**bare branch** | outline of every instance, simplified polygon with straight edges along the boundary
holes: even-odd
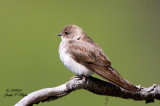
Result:
[[[131,99],[139,101],[145,100],[147,102],[145,103],[154,102],[154,99],[160,100],[160,85],[152,84],[154,85],[148,88],[146,88],[136,86],[140,89],[139,92],[131,92],[127,90],[116,86],[108,82],[103,81],[99,79],[91,77],[76,77],[71,80],[60,86],[51,88],[46,88],[33,92],[29,94],[17,103],[15,106],[32,106],[33,104],[37,104],[40,102],[42,102],[54,100],[62,97],[78,89],[84,89],[96,94],[101,95],[111,96],[118,97],[126,99]]]

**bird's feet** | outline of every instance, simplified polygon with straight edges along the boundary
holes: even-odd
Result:
[[[86,81],[86,76],[82,75],[76,75],[70,78],[70,80],[71,80],[75,78],[77,78],[77,79]]]

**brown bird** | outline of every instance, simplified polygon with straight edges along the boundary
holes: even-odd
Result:
[[[101,48],[89,37],[87,35],[81,28],[75,25],[68,25],[62,30],[60,34],[56,34],[59,36],[61,36],[62,41],[61,42],[59,48],[60,59],[66,67],[74,73],[78,75],[85,76],[89,76],[93,74],[94,73],[113,83],[113,84],[128,90],[130,91],[137,92],[138,90],[138,88],[127,81],[121,77],[119,73],[111,66],[111,62],[110,61]]]

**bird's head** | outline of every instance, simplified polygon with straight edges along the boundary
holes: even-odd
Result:
[[[81,38],[83,36],[85,36],[85,34],[81,28],[75,25],[69,25],[67,26],[62,30],[60,34],[56,34],[59,36],[61,36],[62,40],[69,39],[67,40],[72,39],[77,40]]]

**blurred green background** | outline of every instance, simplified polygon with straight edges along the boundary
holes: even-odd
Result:
[[[59,44],[61,41],[60,37],[56,37],[55,34],[59,33],[67,24],[75,24],[79,26],[96,42],[101,46],[111,61],[114,68],[126,79],[136,85],[141,85],[145,87],[148,87],[155,83],[160,85],[160,55],[160,0],[77,0],[22,0],[0,0],[0,106],[11,106],[17,103],[22,97],[20,96],[5,97],[6,89],[22,89],[22,92],[27,94],[36,90],[49,87],[54,87],[62,84],[69,80],[74,74],[64,67],[59,58],[58,50]],[[99,96],[84,90],[79,90],[67,96],[52,102],[44,103],[40,103],[39,106],[105,106],[107,101],[107,106],[136,106],[147,106],[143,101],[138,101],[119,99],[121,98],[108,97],[106,102],[106,96]],[[155,100],[155,103],[146,104],[148,106],[160,106],[160,101]],[[98,76],[94,75],[94,76],[99,78]]]

